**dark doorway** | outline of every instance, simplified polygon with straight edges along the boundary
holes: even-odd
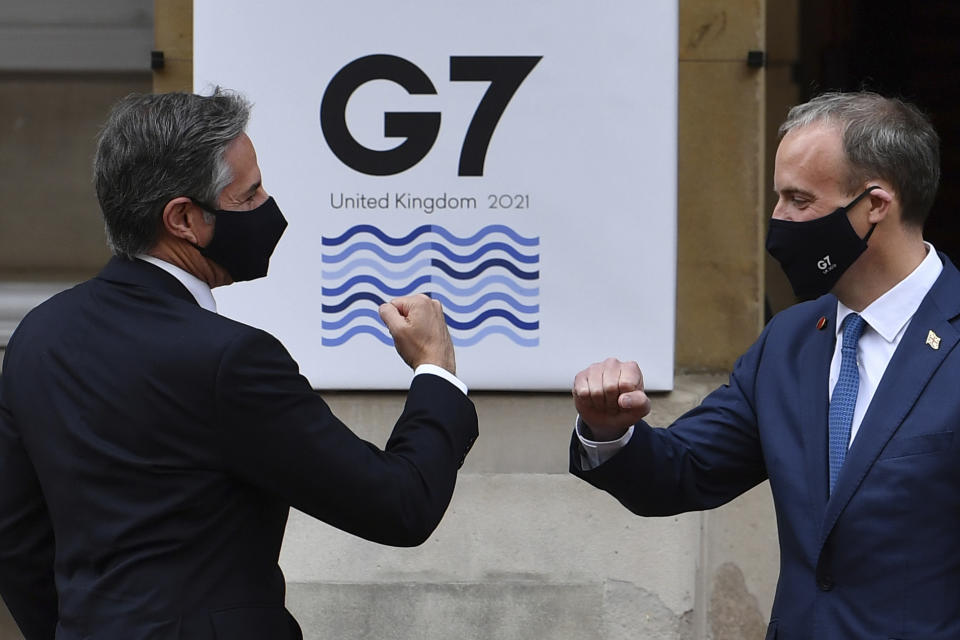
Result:
[[[800,3],[800,59],[796,73],[802,101],[822,91],[866,89],[903,98],[916,104],[929,114],[941,138],[942,179],[937,198],[925,228],[925,237],[940,250],[948,254],[955,264],[960,264],[960,216],[956,213],[960,203],[960,35],[960,3],[955,0],[809,0]]]

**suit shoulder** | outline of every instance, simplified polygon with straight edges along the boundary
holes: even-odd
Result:
[[[828,329],[836,315],[836,298],[829,295],[811,301],[801,302],[779,312],[769,321],[753,344],[736,362],[735,371],[745,367],[757,367],[763,362],[776,362],[787,355],[793,353],[822,329]],[[819,321],[824,318],[824,324]]]
[[[231,362],[239,361],[250,361],[263,358],[293,361],[292,357],[280,340],[266,330],[249,325],[237,320],[197,307],[191,320],[191,325],[209,348],[219,352],[221,358]]]
[[[815,329],[821,318],[824,318],[825,326],[829,326],[836,317],[837,301],[832,295],[826,295],[814,300],[801,302],[786,308],[773,316],[767,326],[771,332],[792,331],[809,325]]]
[[[250,363],[268,361],[277,363],[282,362],[286,363],[293,362],[292,357],[281,342],[269,332],[222,315],[196,307],[189,312],[188,323],[198,349],[216,358],[220,362],[219,366],[236,366],[239,362]]]
[[[49,322],[63,323],[65,319],[70,318],[71,311],[77,307],[78,301],[83,298],[90,285],[90,281],[85,281],[55,293],[26,311],[18,323],[10,341],[14,342],[17,334],[27,331],[32,327],[45,325]]]

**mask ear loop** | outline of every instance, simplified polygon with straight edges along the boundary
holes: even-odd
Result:
[[[199,199],[188,196],[193,203],[212,216],[216,219],[217,212],[216,210]],[[193,247],[202,255],[206,247],[202,247],[198,244],[192,243],[188,243]]]
[[[213,215],[216,215],[217,211],[214,207],[211,206],[199,199],[190,196],[186,196],[196,205],[205,211]],[[857,198],[862,197],[862,194]],[[877,187],[871,187],[874,188],[879,188]]]
[[[873,190],[881,188],[877,185],[874,185],[867,188],[844,208],[845,213],[848,211]],[[874,223],[871,228],[863,238],[864,243],[868,241],[875,229],[878,223]]]

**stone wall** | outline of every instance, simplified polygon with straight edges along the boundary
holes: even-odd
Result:
[[[504,399],[501,394],[474,394],[482,432],[462,471],[451,507],[436,533],[419,549],[392,549],[359,540],[296,512],[292,513],[280,560],[289,584],[288,605],[302,623],[307,637],[462,638],[513,640],[569,638],[694,640],[706,638],[748,640],[763,638],[774,591],[777,567],[776,530],[766,484],[719,510],[662,518],[637,518],[617,502],[567,473],[567,446],[575,415],[570,397],[556,394],[526,394]],[[324,394],[337,414],[363,436],[382,445],[402,404],[402,395]],[[722,375],[683,375],[677,378],[675,392],[654,396],[653,424],[667,424],[725,379]]]

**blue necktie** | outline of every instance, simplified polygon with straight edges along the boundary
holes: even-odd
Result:
[[[840,373],[832,394],[829,409],[829,487],[831,495],[837,478],[846,456],[850,439],[851,427],[859,386],[859,375],[857,361],[857,344],[865,325],[863,318],[855,313],[845,317],[842,340]]]

